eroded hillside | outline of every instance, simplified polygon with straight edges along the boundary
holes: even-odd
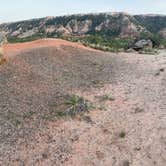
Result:
[[[56,17],[49,17],[38,19],[17,22],[13,23],[9,23],[0,25],[0,30],[3,31],[10,37],[24,38],[33,36],[44,37],[56,37],[62,34],[65,35],[77,35],[98,34],[103,36],[127,38],[140,36],[140,33],[145,32],[154,33],[158,33],[166,28],[166,16],[150,15],[143,15],[133,16],[126,13],[103,13],[99,14],[94,14],[76,15]]]

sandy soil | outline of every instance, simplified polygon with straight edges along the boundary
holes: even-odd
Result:
[[[32,49],[33,43],[10,45],[5,46],[6,55],[9,60],[7,63],[0,66],[0,149],[0,165],[34,165],[81,166],[154,166],[166,166],[166,160],[166,79],[166,51],[162,51],[157,55],[147,55],[119,53],[120,54],[106,53],[92,50],[76,44],[71,44],[70,42],[58,41],[45,40],[43,41],[36,41]],[[56,100],[56,96],[60,93],[69,93],[76,94],[85,98],[92,102],[95,106],[91,112],[84,115],[84,118],[78,117],[74,118],[50,119],[44,120],[41,115],[45,116],[49,114],[50,105]],[[22,115],[27,116],[30,111],[34,112],[32,117],[22,119]],[[107,95],[111,95],[114,99],[101,99]],[[18,120],[22,122],[17,124]]]

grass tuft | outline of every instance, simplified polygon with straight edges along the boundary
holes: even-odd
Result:
[[[70,95],[72,96],[67,97],[66,102],[65,102],[68,107],[67,112],[69,113],[67,114],[74,115],[75,115],[79,113],[88,112],[88,105],[87,100],[84,99],[84,98],[74,95]]]
[[[144,112],[144,109],[142,108],[137,107],[135,110],[135,113],[139,113]]]
[[[92,104],[88,101],[82,97],[80,97],[76,95],[64,95],[57,97],[55,102],[53,102],[49,103],[50,110],[48,114],[46,115],[45,115],[44,119],[50,119],[54,120],[58,118],[71,117],[73,117],[77,115],[82,115],[87,112],[89,112],[90,109],[94,108]]]
[[[121,138],[125,138],[126,137],[126,133],[123,131],[122,130],[119,134],[120,139]]]
[[[115,100],[115,97],[111,94],[107,94],[102,96],[102,100],[106,100],[113,101]]]

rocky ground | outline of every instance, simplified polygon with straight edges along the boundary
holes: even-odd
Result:
[[[7,62],[0,66],[0,165],[38,165],[91,166],[154,166],[166,166],[166,161],[166,79],[166,51],[162,51],[157,55],[148,55],[129,53],[120,53],[118,54],[102,52],[89,49],[77,44],[73,44],[59,40],[42,40],[24,44],[8,45],[5,46],[5,50]],[[66,94],[74,94],[82,97],[93,103],[93,107],[90,112],[73,118],[69,117],[58,117],[53,115],[51,110],[56,108],[55,104],[59,95],[62,96]]]

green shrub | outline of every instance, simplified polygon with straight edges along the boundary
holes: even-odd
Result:
[[[28,42],[40,39],[44,37],[45,36],[39,35],[34,35],[29,37],[23,38],[12,37],[8,37],[8,39],[7,39],[9,43],[19,43]]]
[[[155,47],[159,47],[161,45],[162,41],[162,36],[158,34],[154,34],[147,32],[142,32],[140,35],[139,40],[142,39],[151,40],[153,42],[153,46]]]
[[[121,138],[125,138],[126,137],[126,133],[123,131],[122,130],[119,134],[120,139]]]

